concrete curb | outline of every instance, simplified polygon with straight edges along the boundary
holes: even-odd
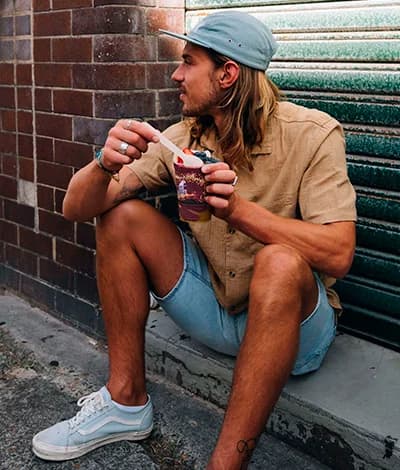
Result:
[[[400,468],[400,408],[398,403],[400,394],[400,354],[347,335],[338,335],[319,373],[290,379],[268,424],[268,428],[275,436],[312,455],[328,466],[342,470],[349,469],[388,469]],[[164,376],[170,381],[221,407],[225,406],[228,398],[234,363],[232,358],[218,354],[194,342],[169,319],[163,311],[159,310],[151,313],[148,324],[147,337],[147,368],[151,371]]]

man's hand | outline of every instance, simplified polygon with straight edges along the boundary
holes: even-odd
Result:
[[[237,178],[235,171],[231,170],[227,163],[221,162],[208,164],[202,167],[202,171],[205,175],[205,179],[207,183],[206,189],[208,194],[206,201],[211,207],[215,216],[224,219],[230,216],[233,211],[235,206],[238,202],[239,197],[235,194],[234,185],[236,184]]]
[[[116,171],[120,170],[122,166],[130,163],[135,159],[141,158],[142,154],[147,151],[149,142],[158,142],[159,138],[152,128],[143,122],[136,121],[132,119],[124,119],[118,121],[115,126],[111,128],[103,148],[102,159],[102,164],[108,169],[112,171]]]

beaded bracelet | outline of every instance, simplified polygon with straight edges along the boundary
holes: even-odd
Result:
[[[95,156],[94,158],[99,168],[104,172],[111,178],[118,182],[119,182],[119,170],[110,170],[104,166],[102,161],[103,153],[103,147],[95,152]]]

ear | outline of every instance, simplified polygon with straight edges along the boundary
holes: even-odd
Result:
[[[231,87],[235,83],[239,76],[240,70],[239,65],[235,62],[230,60],[230,61],[225,62],[219,74],[219,83],[221,88],[225,89]]]

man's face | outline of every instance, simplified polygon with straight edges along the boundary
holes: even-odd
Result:
[[[179,99],[183,102],[182,115],[195,117],[205,115],[209,115],[213,116],[217,110],[217,106],[220,98],[221,92],[218,82],[218,70],[203,48],[187,43],[183,51],[182,58],[182,62],[174,72],[172,78],[179,86],[180,94]]]

